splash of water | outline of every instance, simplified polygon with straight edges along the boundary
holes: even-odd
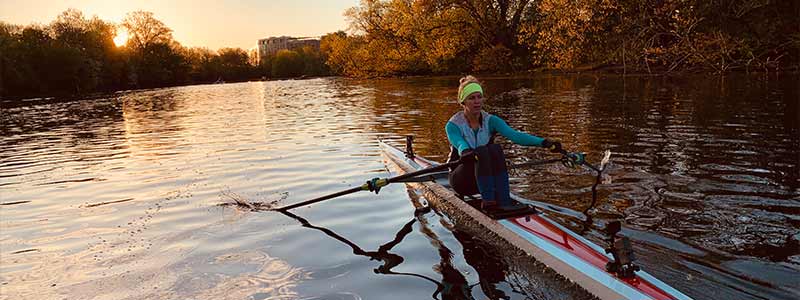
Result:
[[[242,209],[247,209],[251,211],[266,211],[271,210],[288,197],[288,192],[282,192],[280,198],[275,200],[269,200],[257,201],[249,199],[237,193],[233,192],[229,189],[225,189],[220,192],[220,198],[227,201],[218,205],[223,206],[233,206]]]

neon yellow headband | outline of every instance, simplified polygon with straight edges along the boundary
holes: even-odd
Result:
[[[483,96],[483,91],[481,86],[477,83],[472,82],[468,84],[464,87],[459,95],[459,103],[463,103],[466,97],[467,97],[473,93],[478,92]]]

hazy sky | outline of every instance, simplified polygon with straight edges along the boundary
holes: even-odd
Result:
[[[130,12],[140,10],[153,12],[155,17],[173,30],[173,37],[184,46],[192,47],[197,46],[207,47],[214,50],[224,47],[238,47],[246,49],[255,47],[258,39],[274,36],[318,36],[339,30],[346,30],[348,25],[343,14],[346,9],[358,5],[358,0],[250,0],[228,1],[196,0],[166,0],[156,1],[134,0],[121,1],[113,0],[74,0],[70,1],[26,0],[0,0],[0,20],[11,24],[26,25],[33,23],[47,24],[53,21],[60,13],[69,8],[81,10],[87,18],[97,15],[101,19],[118,23]]]

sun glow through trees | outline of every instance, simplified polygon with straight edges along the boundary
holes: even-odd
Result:
[[[113,40],[114,44],[118,47],[124,46],[127,42],[128,40],[128,35],[127,31],[121,30],[119,30]]]

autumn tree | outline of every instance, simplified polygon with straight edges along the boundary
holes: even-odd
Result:
[[[521,54],[527,50],[524,44],[520,43],[517,38],[520,31],[524,16],[532,7],[530,0],[433,0],[431,6],[437,10],[445,10],[449,8],[457,8],[463,12],[472,25],[472,29],[477,31],[482,40],[484,46],[489,47],[501,46],[508,49],[517,54]]]
[[[614,1],[600,0],[577,1],[563,0],[543,0],[538,2],[534,11],[528,15],[523,26],[530,49],[536,49],[531,54],[532,64],[561,69],[569,69],[587,63],[602,64],[607,53],[615,51],[620,44],[615,38],[621,36],[615,15],[619,12],[619,7]]]
[[[251,77],[251,71],[254,66],[250,65],[249,60],[248,53],[244,50],[240,48],[223,48],[218,50],[218,54],[215,58],[215,62],[221,71],[220,76],[226,80],[244,80]]]
[[[351,76],[355,76],[359,75],[357,71],[359,68],[359,62],[353,55],[356,49],[360,48],[359,42],[356,38],[350,37],[343,31],[336,32],[327,34],[321,37],[320,44],[320,50],[322,55],[325,60],[326,64],[334,74],[338,74]]]
[[[492,1],[440,0],[423,1],[403,0],[364,0],[356,7],[350,9],[345,13],[355,34],[347,37],[337,37],[330,41],[337,41],[338,48],[327,47],[332,53],[345,52],[347,56],[331,56],[334,60],[328,64],[346,63],[348,59],[356,59],[359,63],[333,68],[346,70],[345,74],[359,74],[355,76],[388,76],[410,74],[443,73],[458,71],[506,71],[514,69],[524,69],[528,61],[524,59],[527,44],[518,42],[517,36],[524,14],[531,6],[528,1]]]
[[[310,76],[320,76],[329,74],[329,70],[319,49],[309,46],[305,46],[295,50],[300,56],[302,61],[303,67],[302,75]]]
[[[52,46],[52,40],[43,28],[36,26],[29,26],[25,28],[6,23],[0,21],[0,69],[0,97],[32,94],[39,92],[48,92],[44,78],[47,70],[47,50]]]
[[[362,68],[359,72],[369,76],[386,76],[407,74],[420,67],[418,64],[421,60],[419,45],[414,37],[412,26],[405,26],[414,21],[404,12],[410,1],[399,0],[395,1],[366,0],[361,2],[361,6],[350,8],[344,14],[351,22],[351,28],[357,32],[365,34],[366,39],[360,44],[361,48],[348,54],[356,56],[363,63]]]
[[[75,92],[92,91],[102,87],[116,86],[119,82],[119,57],[114,45],[113,40],[116,30],[113,24],[103,21],[96,17],[87,20],[80,11],[73,9],[68,9],[58,16],[55,21],[51,23],[49,27],[57,47],[66,49],[58,50],[64,55],[72,55],[77,57],[65,60],[61,66],[65,75],[71,76]]]
[[[302,57],[297,52],[290,50],[284,50],[279,51],[275,56],[272,62],[272,66],[271,73],[273,77],[285,78],[288,77],[296,77],[302,75],[304,68],[305,68]]]
[[[207,82],[216,80],[220,70],[214,70],[212,66],[214,57],[217,56],[215,52],[207,48],[201,47],[194,47],[192,48],[184,48],[183,52],[190,66],[189,75],[192,81],[197,82]]]
[[[172,30],[159,20],[155,18],[152,12],[140,11],[135,11],[127,14],[122,23],[122,27],[128,32],[128,45],[133,49],[139,51],[143,51],[150,46],[158,44],[171,44],[173,41],[172,34]]]
[[[115,76],[120,67],[116,62],[118,57],[113,45],[114,25],[96,18],[86,19],[80,11],[71,9],[62,13],[50,24],[46,26],[31,25],[25,27],[3,24],[0,34],[0,52],[2,52],[2,94],[18,96],[39,94],[60,95],[78,94],[115,88]]]
[[[144,11],[135,11],[128,14],[121,24],[128,33],[129,38],[127,44],[130,54],[131,66],[130,83],[135,86],[149,87],[178,84],[188,82],[190,68],[188,62],[188,58],[182,55],[180,50],[181,46],[173,40],[171,30],[162,22],[154,17],[153,13]]]

